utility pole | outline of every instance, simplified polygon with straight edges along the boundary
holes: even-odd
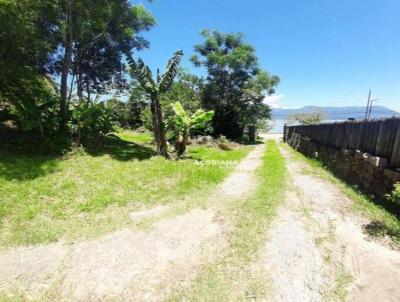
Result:
[[[368,119],[372,118],[371,117],[372,108],[373,102],[378,101],[378,99],[371,99],[370,102],[369,112],[368,115]]]
[[[373,102],[375,102],[379,100],[377,99],[371,99],[371,90],[370,88],[369,92],[367,104],[365,115],[365,120],[369,120],[371,117],[372,108]]]
[[[369,92],[367,104],[366,109],[365,116],[365,120],[369,119],[368,118],[369,109],[370,105],[371,91],[371,90],[370,88]]]

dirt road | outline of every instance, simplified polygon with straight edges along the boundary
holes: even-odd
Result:
[[[309,173],[304,170],[306,163],[297,161],[286,148],[281,147],[281,152],[285,157],[290,178],[287,190],[287,199],[269,233],[269,239],[266,243],[264,249],[265,268],[274,281],[277,301],[329,301],[334,300],[357,301],[400,301],[400,253],[371,240],[363,232],[362,226],[367,220],[353,213],[351,206],[352,201],[347,198],[336,186]]]

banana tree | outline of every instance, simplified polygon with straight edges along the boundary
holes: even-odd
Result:
[[[175,78],[179,64],[184,53],[181,50],[176,52],[168,62],[164,74],[160,76],[158,69],[156,81],[154,79],[150,69],[140,58],[136,61],[130,56],[128,56],[128,63],[131,69],[131,73],[139,82],[146,92],[150,95],[151,103],[152,122],[157,146],[157,153],[166,156],[164,157],[169,157],[168,153],[166,137],[165,136],[165,124],[160,99],[162,94],[167,92],[171,87]]]
[[[184,109],[180,102],[175,102],[172,106],[175,116],[174,120],[175,126],[177,133],[177,141],[175,146],[178,157],[185,153],[188,139],[191,130],[195,129],[204,128],[206,127],[208,122],[212,119],[214,115],[214,111],[210,111],[206,112],[202,109],[198,109],[193,115],[189,116]]]

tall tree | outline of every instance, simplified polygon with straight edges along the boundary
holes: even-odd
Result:
[[[51,61],[49,54],[53,52],[57,47],[57,37],[51,29],[57,19],[56,6],[49,1],[38,0],[26,1],[9,0],[0,2],[0,41],[1,45],[0,52],[0,92],[3,96],[11,99],[13,93],[17,93],[18,87],[21,86],[21,82],[35,77],[44,75],[48,72]]]
[[[124,55],[131,55],[132,51],[140,50],[149,46],[149,42],[141,36],[141,32],[149,30],[155,23],[153,16],[141,4],[133,5],[130,0],[63,0],[65,6],[63,10],[64,20],[63,27],[64,31],[63,48],[63,55],[59,59],[59,72],[61,76],[61,101],[60,105],[63,124],[68,120],[68,103],[72,96],[72,92],[76,91],[79,100],[85,98],[90,105],[92,95],[106,94],[117,91],[121,91],[127,88],[123,60]],[[71,76],[71,81],[67,79]]]
[[[266,95],[270,95],[275,93],[275,88],[279,83],[279,78],[276,76],[270,76],[267,72],[263,70],[259,70],[255,76],[248,80],[243,90],[243,100],[247,103],[247,107],[243,112],[241,122],[247,125],[255,125],[270,118],[271,110],[269,106],[265,104],[264,100]]]
[[[224,34],[217,31],[212,31],[204,30],[202,34],[204,42],[195,46],[196,55],[192,56],[191,61],[198,67],[202,66],[206,68],[208,73],[206,80],[203,97],[203,104],[204,108],[215,111],[213,122],[214,134],[218,135],[222,134],[230,138],[241,138],[249,116],[257,116],[262,111],[266,113],[266,105],[262,104],[263,94],[273,93],[273,88],[278,82],[278,78],[261,71],[254,49],[250,44],[244,42],[243,35],[234,33]]]
[[[152,116],[154,134],[157,145],[157,152],[165,157],[169,157],[165,133],[165,125],[162,107],[161,106],[161,96],[171,88],[179,66],[183,53],[182,51],[177,51],[168,62],[164,74],[160,76],[158,69],[156,80],[154,80],[150,69],[140,58],[136,62],[132,57],[128,57],[128,61],[131,68],[132,75],[137,79],[145,91],[149,94],[151,101],[150,105]]]
[[[102,94],[125,89],[125,73],[123,61],[124,55],[130,55],[134,51],[148,47],[149,42],[142,37],[141,33],[150,29],[155,23],[153,16],[140,4],[134,5],[131,0],[1,0],[0,5],[0,41],[2,46],[0,50],[0,101],[5,102],[44,102],[38,99],[38,91],[44,87],[43,82],[49,80],[49,75],[55,75],[60,78],[60,87],[55,87],[60,96],[57,100],[59,104],[60,128],[65,129],[69,118],[69,101],[73,96],[72,92],[76,90],[79,98],[86,98],[90,104],[91,94]]]
[[[155,20],[151,14],[141,5],[132,5],[130,1],[125,0],[101,1],[95,1],[98,3],[90,9],[86,8],[90,5],[88,0],[84,1],[78,7],[77,12],[75,29],[74,58],[72,73],[76,80],[77,90],[77,95],[82,98],[84,94],[90,103],[91,94],[98,94],[107,93],[113,90],[122,90],[126,88],[126,81],[124,77],[124,71],[123,56],[127,53],[137,50],[141,50],[149,46],[149,42],[140,35],[141,32],[149,30],[155,24]],[[89,19],[95,20],[95,22],[85,22]]]
[[[62,64],[61,76],[60,99],[60,114],[61,120],[60,127],[64,132],[66,129],[66,125],[68,121],[68,107],[67,103],[68,83],[68,76],[70,69],[72,59],[73,41],[73,20],[72,9],[74,1],[72,0],[65,0],[65,27],[64,50],[64,56]]]
[[[43,137],[45,125],[41,124],[48,116],[48,109],[51,104],[55,103],[57,90],[52,81],[48,76],[54,69],[54,59],[52,55],[57,50],[61,37],[58,29],[59,19],[59,6],[57,1],[49,0],[5,0],[0,2],[0,102],[7,104],[8,110],[15,113],[11,116],[25,130],[40,130]]]
[[[59,16],[58,4],[57,1],[47,0],[1,0],[0,6],[0,93],[9,94],[20,86],[22,80],[51,73],[54,61],[51,54],[55,52],[60,42],[60,36],[57,27]]]

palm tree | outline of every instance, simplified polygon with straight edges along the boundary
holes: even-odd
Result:
[[[151,103],[152,122],[157,146],[157,153],[167,157],[169,157],[165,135],[165,124],[163,118],[163,114],[160,99],[162,94],[167,92],[171,87],[177,72],[178,67],[184,52],[181,50],[176,52],[168,62],[166,69],[163,75],[159,76],[159,70],[157,70],[157,79],[155,82],[150,68],[139,58],[137,62],[130,56],[128,56],[128,64],[130,65],[132,74],[139,82],[145,91],[150,95]]]

